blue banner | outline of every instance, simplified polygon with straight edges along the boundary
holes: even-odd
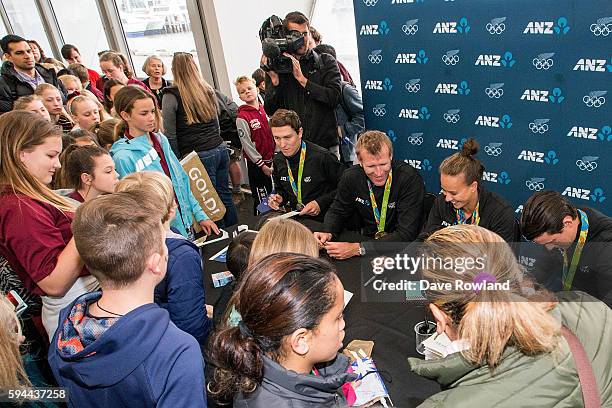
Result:
[[[578,205],[592,206],[607,214],[612,214],[612,166],[612,0],[397,0],[354,0],[354,4],[366,128],[386,131],[394,142],[396,159],[405,160],[422,173],[428,192],[440,191],[438,167],[444,158],[458,151],[467,138],[476,138],[482,147],[478,157],[486,167],[484,181],[486,186],[506,198],[519,212],[529,196],[544,189],[558,190]]]

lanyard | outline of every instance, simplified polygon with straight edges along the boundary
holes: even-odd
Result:
[[[478,201],[477,205],[472,213],[469,223],[473,225],[479,225],[480,218],[479,211],[479,203]],[[467,220],[465,214],[465,212],[462,208],[457,210],[456,211],[457,224],[461,225],[462,224],[467,224]]]
[[[382,213],[379,211],[373,191],[372,186],[369,179],[367,181],[370,197],[371,205],[376,223],[378,232],[385,232],[386,215],[392,180],[392,170],[390,170],[385,185],[383,198],[382,205]]]
[[[302,205],[302,197],[301,184],[303,172],[304,163],[306,154],[306,145],[303,140],[301,144],[301,149],[299,165],[298,170],[298,179],[297,184],[294,178],[289,163],[286,159],[288,174],[293,192],[296,196],[299,204]]]
[[[579,209],[578,209],[581,219],[581,231],[575,248],[572,257],[571,264],[569,264],[567,253],[565,250],[562,251],[564,263],[563,264],[563,270],[562,281],[564,290],[569,290],[571,289],[575,274],[588,233],[589,227],[589,223],[588,218],[585,212]]]

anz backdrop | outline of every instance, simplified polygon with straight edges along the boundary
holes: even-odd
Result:
[[[384,130],[394,142],[396,159],[405,160],[422,173],[428,192],[440,191],[437,167],[444,158],[460,149],[466,138],[475,137],[481,145],[479,156],[486,168],[484,180],[487,187],[505,197],[520,212],[522,205],[532,193],[545,189],[558,190],[577,204],[592,206],[609,215],[612,209],[612,0],[406,0],[354,0],[366,128]]]

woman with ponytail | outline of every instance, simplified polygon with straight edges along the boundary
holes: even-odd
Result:
[[[612,336],[612,311],[604,304],[583,292],[561,292],[556,295],[533,286],[524,275],[509,245],[498,235],[484,228],[472,225],[454,225],[433,233],[424,244],[425,261],[421,279],[436,283],[438,289],[448,285],[451,290],[435,289],[425,291],[424,295],[430,303],[429,307],[436,321],[438,334],[445,333],[451,341],[451,349],[458,350],[442,359],[425,361],[415,358],[407,359],[412,371],[421,376],[438,381],[444,391],[429,398],[421,407],[583,407],[584,382],[579,378],[575,360],[575,350],[571,350],[568,341],[578,341],[585,352],[597,382],[594,393],[600,397],[603,407],[612,405],[612,345],[609,340]],[[455,267],[449,267],[448,259],[453,261]],[[446,262],[434,262],[441,258]]]
[[[514,218],[514,209],[499,195],[486,189],[483,184],[484,165],[475,157],[479,150],[479,145],[475,139],[468,139],[462,146],[461,151],[446,158],[439,166],[440,180],[442,191],[435,200],[419,240],[423,240],[436,231],[446,226],[458,224],[474,224],[488,229],[499,235],[508,242],[516,242],[519,238],[518,224]]]
[[[97,281],[84,267],[72,237],[71,224],[75,209],[71,202],[48,188],[55,172],[60,166],[59,155],[62,150],[62,135],[60,129],[34,113],[23,111],[13,111],[0,116],[0,252],[7,260],[29,292],[42,298],[42,322],[50,339],[55,331],[60,310],[80,295],[98,287]]]
[[[159,128],[159,114],[156,104],[156,97],[136,86],[126,86],[118,91],[114,98],[114,110],[121,120],[115,127],[115,141],[110,152],[121,179],[131,173],[149,170],[163,172],[172,182],[174,192],[178,206],[177,214],[171,224],[184,237],[192,236],[191,226],[194,218],[208,236],[212,232],[219,233],[218,227],[206,214],[191,192],[189,179],[182,166],[170,147],[168,140],[164,134],[155,130]]]
[[[243,319],[236,327],[225,327],[215,333],[209,342],[209,360],[215,367],[214,375],[208,386],[209,395],[221,401],[234,400],[234,407],[343,407],[348,405],[339,389],[344,383],[355,379],[355,374],[345,373],[349,363],[348,357],[338,353],[344,337],[343,300],[343,287],[333,268],[328,262],[303,255],[288,253],[281,253],[268,256],[252,266],[234,296],[237,309]]]

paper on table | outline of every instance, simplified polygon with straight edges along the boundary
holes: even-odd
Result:
[[[346,308],[346,307],[353,296],[353,293],[346,290],[344,290],[344,308]]]
[[[217,238],[209,241],[207,240],[202,240],[201,238],[193,242],[198,247],[200,247],[216,242],[229,238],[229,235],[227,231],[223,229],[220,229],[221,235]]]
[[[221,250],[217,253],[210,257],[209,260],[213,261],[222,262],[222,263],[226,262],[226,258],[228,247],[227,245],[226,247]]]

